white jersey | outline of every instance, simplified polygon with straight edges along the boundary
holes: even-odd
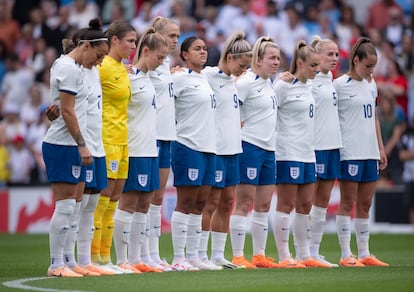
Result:
[[[87,121],[87,129],[85,135],[85,141],[93,157],[104,157],[105,153],[103,144],[102,139],[102,91],[99,72],[95,66],[90,69],[84,68],[84,74],[86,83],[88,86],[88,98]]]
[[[278,112],[276,138],[276,161],[296,161],[300,162],[311,163],[316,161],[315,155],[314,138],[314,117],[315,115],[314,100],[312,93],[312,81],[308,80],[305,84],[297,79],[290,83],[280,80],[275,83],[274,90],[276,94],[278,103]]]
[[[240,113],[239,108],[238,96],[234,78],[235,77],[227,75],[217,67],[207,67],[201,72],[206,75],[209,83],[214,92],[216,103],[215,122],[216,120],[216,155],[234,155],[242,152],[241,141]]]
[[[156,92],[156,101],[157,107],[156,111],[157,115],[157,126],[156,131],[158,140],[171,141],[176,139],[175,114],[174,99],[173,84],[173,80],[170,71],[170,62],[168,57],[166,57],[163,63],[154,71],[150,71],[149,74],[152,83]]]
[[[264,79],[252,71],[249,71],[237,80],[236,85],[239,95],[241,120],[242,124],[241,134],[242,140],[266,150],[273,151],[275,150],[275,135],[277,115],[277,103],[270,79]]]
[[[214,93],[209,84],[205,75],[185,68],[184,71],[176,72],[173,76],[175,100],[176,123],[177,133],[177,141],[182,144],[194,150],[202,152],[212,153],[216,153],[215,130],[215,113],[216,103]]]
[[[158,154],[156,142],[156,111],[155,90],[149,78],[149,74],[133,68],[135,74],[128,74],[131,82],[131,99],[128,108],[128,147],[129,157],[157,157]]]
[[[66,55],[61,55],[54,63],[51,69],[50,80],[50,95],[51,103],[57,104],[61,110],[60,100],[60,91],[67,92],[74,95],[75,97],[74,111],[82,134],[84,135],[86,131],[86,121],[88,101],[88,90],[85,81],[83,69],[80,65],[76,63],[74,59]],[[59,145],[71,145],[76,146],[77,144],[71,135],[65,123],[61,114],[60,114],[58,118],[52,121],[43,141],[49,143]]]
[[[330,71],[326,74],[318,72],[312,81],[313,85],[312,89],[312,93],[315,100],[315,150],[328,150],[342,148],[342,142],[339,123],[337,100],[337,95],[333,83],[332,73]]]
[[[377,89],[375,81],[368,82],[367,80],[358,81],[353,79],[345,74],[334,80],[334,84],[338,97],[338,110],[343,146],[340,150],[340,156],[341,160],[360,160],[373,159],[380,160],[379,150],[376,132],[376,125],[375,121],[376,115],[376,107]]]

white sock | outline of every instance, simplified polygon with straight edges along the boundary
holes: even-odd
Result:
[[[50,257],[51,261],[51,268],[53,269],[61,266],[64,264],[63,257],[63,252],[67,237],[67,233],[69,229],[69,218],[74,211],[76,203],[75,199],[67,199],[63,200],[55,201],[55,208],[54,212],[50,221],[49,234]]]
[[[211,258],[213,261],[221,259],[224,259],[224,252],[226,243],[227,233],[220,232],[216,232],[212,231],[211,234],[211,247],[212,253]]]
[[[133,215],[132,213],[122,210],[117,208],[114,215],[114,233],[113,237],[114,241],[114,246],[117,260],[117,264],[121,264],[127,262],[127,250],[130,239],[131,229],[131,223]]]
[[[171,219],[171,231],[173,247],[174,255],[174,260],[177,260],[181,258],[185,257],[184,248],[185,250],[187,235],[188,227],[189,215],[174,210]]]
[[[251,228],[253,247],[253,255],[265,255],[265,250],[267,241],[268,231],[268,212],[259,212],[253,211],[251,219]]]
[[[231,215],[230,218],[230,235],[232,247],[233,256],[244,256],[244,248],[246,233],[246,222],[247,218],[245,216],[235,215]]]
[[[130,239],[128,247],[128,262],[133,265],[141,262],[141,250],[145,240],[146,234],[147,214],[140,212],[134,212],[132,218]]]
[[[147,264],[150,264],[152,261],[149,251],[149,234],[153,231],[151,228],[151,226],[149,220],[149,215],[147,212],[147,217],[146,228],[145,237],[141,247],[141,261],[142,261]]]
[[[190,214],[189,217],[188,226],[187,239],[186,252],[186,256],[189,260],[190,259],[198,258],[198,252],[202,230],[201,225],[202,227],[202,215],[194,214]]]
[[[319,250],[323,234],[326,221],[327,208],[324,208],[313,205],[311,209],[310,216],[311,214],[311,234],[310,249],[310,253],[311,257],[315,258],[320,255],[319,254]]]
[[[158,263],[162,263],[159,253],[159,240],[161,233],[161,206],[157,205],[151,204],[148,211],[149,216],[149,220],[151,228],[151,232],[149,232],[149,250],[151,258]]]
[[[90,195],[84,194],[82,201],[80,217],[79,222],[79,230],[77,240],[77,246],[78,264],[85,266],[91,264],[91,242],[93,237],[94,231],[94,212],[98,203],[99,195]],[[86,199],[86,205],[83,207],[83,203]]]
[[[358,256],[359,258],[363,258],[369,256],[370,256],[369,245],[369,219],[367,218],[355,218],[354,220],[357,245],[358,249]]]
[[[199,249],[198,254],[199,259],[208,259],[208,245],[210,233],[210,231],[202,231],[200,239]]]
[[[350,249],[351,233],[351,229],[350,216],[346,216],[338,215],[336,217],[336,221],[339,244],[341,249],[341,258],[343,259],[348,257],[352,255],[351,248]]]
[[[72,214],[69,218],[69,225],[70,227],[68,231],[66,243],[64,249],[64,256],[65,264],[69,267],[73,267],[77,265],[75,257],[75,248],[76,240],[78,229],[78,225],[80,214],[80,212],[81,202],[76,202],[74,210]]]
[[[275,239],[279,257],[279,261],[283,261],[291,256],[289,248],[289,242],[290,220],[290,214],[276,211],[274,216],[273,229]]]
[[[310,216],[307,214],[294,213],[293,231],[295,239],[296,257],[299,261],[305,260],[310,257],[309,243],[310,233]]]

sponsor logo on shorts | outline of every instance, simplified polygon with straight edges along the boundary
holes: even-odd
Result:
[[[223,178],[223,171],[219,170],[217,170],[215,174],[215,182],[217,183],[222,182]]]
[[[145,187],[147,185],[148,181],[148,175],[146,174],[138,174],[137,179],[138,183],[143,187]]]
[[[300,174],[300,170],[299,167],[290,167],[289,169],[290,177],[293,179],[298,179]]]
[[[93,170],[86,170],[86,182],[88,183],[92,182],[93,178]]]
[[[355,176],[357,175],[359,170],[359,166],[358,165],[350,164],[348,166],[348,174],[351,176]]]
[[[198,179],[199,173],[199,169],[189,168],[188,171],[188,178],[192,181],[196,181]]]
[[[316,166],[316,173],[321,174],[325,173],[325,164],[320,163],[322,164],[317,163]]]
[[[251,179],[249,180],[254,180],[257,176],[257,168],[254,168],[248,167],[246,171],[247,178]]]
[[[79,179],[79,178],[81,174],[81,167],[79,166],[72,166],[72,174],[74,178]]]

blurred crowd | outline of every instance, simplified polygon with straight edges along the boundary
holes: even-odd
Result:
[[[197,35],[206,40],[209,56],[207,65],[217,65],[224,41],[234,30],[243,30],[252,45],[258,37],[264,35],[272,37],[280,47],[283,58],[280,71],[287,70],[295,43],[301,39],[308,41],[315,35],[335,40],[340,46],[340,62],[334,73],[336,77],[348,71],[348,55],[351,47],[361,35],[369,37],[377,49],[379,60],[374,73],[380,96],[378,105],[385,149],[389,159],[389,167],[382,174],[381,184],[402,184],[403,163],[399,160],[399,145],[403,133],[414,127],[414,0],[267,0],[229,0],[225,1],[191,0],[154,0],[150,1],[136,0],[0,0],[0,186],[19,184],[43,184],[47,182],[41,151],[41,143],[49,123],[45,111],[49,103],[49,70],[54,61],[62,52],[61,39],[70,37],[76,29],[87,27],[90,19],[100,17],[105,27],[117,19],[129,20],[140,35],[151,23],[153,18],[159,15],[176,20],[180,27],[182,40],[191,35]],[[181,65],[178,55],[173,57],[173,65]]]

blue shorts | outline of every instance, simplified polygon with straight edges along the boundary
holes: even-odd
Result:
[[[242,141],[243,153],[239,154],[240,183],[243,183],[253,185],[270,185],[275,184],[275,156],[274,151],[268,151],[247,142]]]
[[[216,155],[216,168],[215,183],[212,187],[219,188],[223,188],[236,185],[240,183],[239,162],[239,155]]]
[[[92,164],[88,166],[84,166],[86,174],[86,179],[85,188],[90,189],[94,191],[100,191],[107,188],[108,184],[106,164],[106,158],[104,157],[93,157],[93,162]]]
[[[199,152],[175,141],[171,143],[172,153],[172,168],[174,175],[174,186],[190,186],[213,185],[215,181],[216,159],[216,155],[211,153]]]
[[[316,181],[315,163],[308,163],[293,161],[277,161],[276,166],[277,169],[276,174],[276,184],[304,184],[315,183]]]
[[[159,168],[170,168],[171,166],[171,141],[157,140],[158,155],[159,161]]]
[[[377,160],[347,160],[345,161],[341,161],[341,180],[359,182],[370,182],[377,181],[379,177],[379,166]]]
[[[160,189],[160,184],[158,164],[158,157],[129,157],[128,177],[124,186],[123,192],[134,191],[149,192]]]
[[[318,178],[322,180],[334,180],[340,178],[341,170],[340,158],[339,149],[334,149],[330,150],[321,150],[315,151],[316,159],[316,173]]]
[[[42,149],[43,157],[46,167],[46,171],[49,183],[59,182],[73,184],[77,184],[80,182],[85,181],[85,172],[82,166],[78,148],[77,146],[72,146],[58,145],[42,142]]]

